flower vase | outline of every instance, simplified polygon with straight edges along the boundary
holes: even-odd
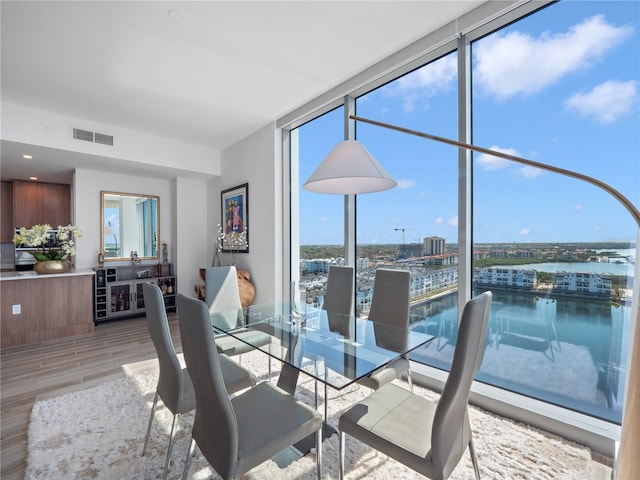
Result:
[[[37,261],[33,269],[39,274],[56,274],[67,273],[71,268],[71,263],[67,260],[49,260],[45,261]]]

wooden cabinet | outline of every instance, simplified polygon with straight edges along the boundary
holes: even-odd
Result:
[[[42,203],[42,184],[33,182],[14,181],[14,206],[13,210],[14,222],[14,227],[30,227],[34,225],[42,223],[43,216]]]
[[[13,181],[13,219],[14,227],[30,227],[37,224],[50,224],[54,229],[59,225],[67,225],[71,223],[70,194],[70,185],[17,181]]]
[[[46,340],[94,332],[94,325],[92,311],[92,282],[93,272],[87,271],[68,274],[40,275],[6,278],[0,279],[0,317],[2,321],[0,327],[2,348],[39,342]],[[20,305],[20,314],[13,311],[13,305]]]
[[[94,322],[99,322],[116,318],[139,315],[145,313],[145,306],[142,287],[145,282],[157,284],[161,288],[166,311],[176,311],[176,278],[172,273],[172,264],[162,264],[159,272],[156,265],[95,268],[94,297]]]
[[[71,206],[70,189],[69,185],[42,183],[43,215],[43,223],[48,223],[54,228],[60,225],[65,226],[71,224]]]
[[[7,243],[12,242],[14,233],[13,210],[13,182],[2,181],[0,185],[1,204],[0,219],[0,243]]]

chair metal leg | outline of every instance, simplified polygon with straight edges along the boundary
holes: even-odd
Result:
[[[318,382],[317,377],[315,380],[314,378],[314,400],[315,410],[318,410]],[[316,377],[318,376],[318,365],[317,361],[318,360],[314,361],[314,373]]]
[[[407,371],[407,375],[408,381],[410,388],[410,390],[413,394],[414,392],[413,384],[412,379],[410,366]]]
[[[480,477],[480,473],[477,461],[476,454],[472,439],[470,439],[469,444],[469,449],[473,466],[474,470],[475,478],[477,480],[481,480]]]
[[[327,385],[328,384],[324,383],[324,421],[327,422],[328,420],[328,394]],[[325,375],[325,379],[326,381],[326,377]]]
[[[177,422],[178,414],[174,414],[173,419],[172,426],[170,434],[170,440],[169,445],[167,451],[163,476],[163,480],[166,479],[168,472],[172,451],[175,439],[176,426]]]
[[[343,480],[344,476],[345,451],[345,435],[343,431],[339,431],[339,466],[338,464],[339,470],[339,480]]]
[[[147,431],[143,448],[142,452],[142,456],[144,456],[145,455],[148,442],[150,436],[150,432],[156,409],[159,396],[158,392],[156,391],[153,404],[150,415]]]
[[[316,433],[316,445],[317,467],[317,476],[318,480],[322,480],[322,449],[323,433],[324,425],[322,425]]]
[[[184,465],[182,477],[182,480],[187,480],[188,476],[188,472],[190,467],[191,459],[194,452],[195,446],[195,442],[192,436],[190,443],[189,450],[188,448],[187,454]]]
[[[316,378],[314,381],[314,390],[315,394],[314,397],[314,401],[315,409],[318,410],[318,382]]]

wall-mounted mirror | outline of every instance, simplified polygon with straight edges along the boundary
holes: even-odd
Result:
[[[127,260],[131,258],[131,252],[137,252],[140,259],[159,259],[159,196],[101,191],[101,250],[105,256],[105,261],[114,260]]]

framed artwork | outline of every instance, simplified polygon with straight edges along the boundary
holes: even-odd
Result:
[[[240,185],[221,192],[221,209],[222,251],[237,253],[249,253],[248,220],[248,213],[249,209],[248,198],[248,183]]]

